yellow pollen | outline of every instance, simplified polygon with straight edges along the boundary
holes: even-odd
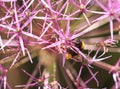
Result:
[[[85,49],[85,44],[82,40],[82,43],[81,48],[84,49]]]
[[[57,19],[57,16],[55,15],[51,18],[53,19]]]
[[[68,60],[73,57],[72,56],[70,53],[66,53],[66,59]]]
[[[80,9],[85,9],[85,5],[81,4]]]
[[[14,11],[12,9],[10,12],[10,15],[13,15],[14,13]]]
[[[26,12],[26,15],[29,16],[31,15],[31,12]]]

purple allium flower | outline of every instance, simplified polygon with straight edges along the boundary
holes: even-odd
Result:
[[[51,41],[47,44],[51,44],[47,46],[42,49],[47,49],[54,48],[57,52],[58,54],[62,54],[63,56],[63,64],[64,66],[67,52],[68,49],[72,50],[76,53],[83,56],[84,57],[85,57],[83,53],[79,50],[80,49],[76,47],[75,44],[77,40],[77,37],[76,39],[72,39],[72,37],[75,35],[71,33],[70,30],[70,21],[67,21],[67,24],[66,31],[64,31],[61,29],[60,31],[53,28],[53,30],[57,33],[54,33],[58,36],[54,39],[56,40],[54,41],[49,40]],[[51,36],[53,36],[52,34]]]
[[[15,87],[22,87],[26,88],[33,87],[38,87],[38,89],[42,89],[40,88],[42,87],[46,89],[59,89],[59,87],[62,88],[60,84],[56,81],[55,81],[48,83],[48,79],[52,76],[48,76],[46,77],[42,75],[39,76],[39,78],[37,78],[33,75],[30,74],[24,70],[22,71],[29,76],[31,79],[32,77],[33,82],[25,85],[18,85]]]
[[[0,1],[5,2],[9,2],[18,1],[16,0],[0,0]]]
[[[88,9],[88,8],[94,4],[94,0],[81,0],[77,1],[73,0],[75,1],[71,0],[70,1],[71,3],[79,9],[77,10],[73,13],[68,16],[72,16],[78,13],[82,13],[85,19],[90,26],[91,23],[88,18],[86,14],[90,12]],[[92,3],[91,4],[91,2],[92,2]]]
[[[120,21],[119,17],[120,9],[120,1],[118,0],[107,0],[107,2],[104,6],[102,2],[99,1],[101,0],[95,0],[98,5],[104,10],[104,12],[100,13],[102,12],[98,12],[98,14],[102,14],[103,13],[103,15],[98,18],[94,20],[94,22],[97,21],[104,19],[108,17],[109,17],[110,25],[111,41],[112,40],[114,39],[113,34],[114,29],[113,24],[113,18],[115,18],[119,23]]]
[[[117,24],[120,20],[119,18],[120,4],[120,0],[105,0],[107,1],[101,0],[0,0],[0,52],[5,54],[0,55],[1,56],[5,55],[0,62],[9,59],[14,56],[15,57],[10,67],[12,69],[16,63],[20,63],[21,59],[26,58],[26,53],[29,58],[30,62],[33,63],[32,58],[30,54],[35,53],[36,60],[41,62],[41,55],[38,54],[44,50],[51,54],[52,52],[56,57],[56,59],[62,59],[62,68],[71,72],[72,80],[73,84],[79,89],[87,88],[87,85],[92,81],[90,80],[95,80],[97,86],[99,85],[99,81],[97,79],[96,75],[98,72],[93,73],[94,67],[92,65],[105,69],[109,71],[114,67],[105,63],[101,61],[111,58],[111,55],[106,57],[105,55],[108,51],[109,47],[116,47],[116,41],[119,37],[114,41],[113,31],[114,28],[113,25],[114,24],[113,19]],[[46,89],[54,89],[52,88],[58,89],[63,87],[58,83],[56,79],[51,82],[47,81],[52,77],[50,76],[47,77],[43,75],[39,75],[39,78],[36,78],[35,74],[30,74],[24,70],[23,71],[30,77],[31,81],[30,83],[28,79],[28,83],[25,85],[21,85],[17,87],[38,87],[38,89],[42,87]],[[107,39],[103,41],[93,40],[98,44],[94,45],[90,36],[93,34],[99,34],[99,31],[94,31],[96,27],[101,27],[101,22],[99,25],[99,20],[104,20],[105,18],[109,18],[111,39]],[[7,70],[0,65],[1,77],[2,82],[0,87],[5,89],[9,86],[6,81]],[[87,72],[91,77],[86,80],[81,82],[82,77],[81,75],[85,66]],[[119,78],[119,73],[116,69],[114,74],[113,72],[113,76],[117,89],[119,85]],[[81,65],[78,71],[76,68],[70,66],[72,70],[67,69],[66,64],[70,61],[70,65],[74,64],[73,61]],[[89,44],[93,46],[93,50],[85,49],[82,47],[85,39],[86,39],[85,45],[89,45]],[[12,56],[6,54],[7,50],[12,51],[14,50]],[[44,58],[44,62],[49,62],[52,60],[46,60],[47,53]],[[69,82],[66,74],[64,72],[65,76],[65,80]],[[104,11],[95,11],[94,9],[98,10],[98,7]],[[76,69],[76,75],[72,72]],[[46,65],[43,69],[47,69]],[[57,70],[56,68],[52,68],[53,70]],[[35,49],[35,51],[33,52],[30,51]],[[100,36],[104,38],[104,35]],[[71,60],[65,60],[70,58]],[[50,66],[50,63],[46,64]],[[93,4],[96,2],[98,4]],[[24,64],[26,62],[23,60]],[[117,66],[119,70],[119,66],[117,65]],[[46,74],[50,71],[47,71]],[[56,62],[57,60],[53,60]]]
[[[23,71],[23,72],[33,79],[34,82],[26,85],[19,85],[16,87],[27,87],[25,86],[30,87],[38,86],[38,89],[40,89],[41,86],[45,86],[44,83],[46,78],[42,76],[38,77],[40,78],[35,78],[35,77],[24,70]]]
[[[116,45],[118,42],[119,41],[108,39],[102,42],[99,42],[95,45],[101,48],[99,49],[103,48],[103,54],[101,55],[104,55],[107,51],[108,53],[108,48],[105,47],[116,47]]]
[[[15,2],[13,2],[13,5],[12,3],[9,10],[8,7],[2,7],[4,8],[9,11],[7,12],[6,12],[4,17],[2,19],[1,17],[2,24],[1,22],[0,27],[6,29],[3,31],[7,31],[7,33],[10,38],[10,39],[3,43],[1,38],[1,48],[4,52],[4,48],[7,47],[11,46],[11,45],[14,46],[18,46],[19,51],[14,61],[13,62],[12,66],[17,62],[19,55],[20,57],[20,52],[21,54],[22,52],[24,57],[27,52],[29,59],[30,57],[31,64],[32,62],[32,60],[29,52],[27,48],[28,43],[29,43],[28,39],[25,38],[28,38],[22,35],[26,35],[30,37],[34,38],[38,40],[39,37],[33,35],[35,34],[32,34],[32,22],[33,16],[34,16],[40,11],[36,11],[34,10],[38,7],[36,5],[36,7],[29,15],[27,14],[29,12],[28,10],[30,6],[31,5],[32,5],[33,1],[29,2],[29,3],[27,2],[25,3],[22,5],[22,9],[21,7],[17,8],[17,3]],[[25,8],[28,8],[23,11],[23,12],[19,12],[26,6],[24,4],[29,5],[29,6]],[[25,30],[26,26],[28,26],[30,23],[30,29],[26,30],[28,31]],[[16,41],[16,44],[14,44],[14,43],[10,45],[10,43],[13,41]],[[9,21],[7,20],[12,19]],[[24,25],[23,23],[24,20]],[[25,12],[27,13],[23,13]],[[26,18],[27,16],[27,20]]]

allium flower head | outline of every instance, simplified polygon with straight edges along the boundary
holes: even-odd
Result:
[[[118,0],[107,0],[106,5],[108,6],[103,5],[99,0],[95,0],[96,2],[100,7],[101,8],[105,11],[101,13],[102,12],[98,12],[98,14],[102,14],[102,13],[104,14],[95,20],[93,22],[101,20],[106,18],[109,17],[110,25],[111,41],[112,40],[114,39],[113,36],[114,29],[113,24],[113,18],[115,18],[119,23],[120,19],[119,18],[120,10],[119,5],[120,7],[120,1]]]

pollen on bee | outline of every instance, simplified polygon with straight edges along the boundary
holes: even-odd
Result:
[[[82,41],[81,49],[85,49],[85,43]]]
[[[72,56],[70,53],[66,53],[66,59],[68,60],[73,57]]]

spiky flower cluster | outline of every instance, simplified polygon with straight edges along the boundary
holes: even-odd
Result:
[[[33,58],[37,56],[39,61],[34,71],[37,72],[30,74],[24,70],[22,71],[30,77],[26,85],[19,85],[15,87],[23,87],[27,89],[30,87],[38,87],[38,89],[42,87],[45,89],[62,89],[62,87],[55,77],[54,75],[56,71],[56,67],[53,67],[54,72],[51,75],[48,71],[44,73],[40,74],[39,79],[34,76],[40,71],[40,65],[45,65],[47,61],[51,61],[53,54],[55,59],[52,65],[58,62],[59,66],[65,70],[63,70],[67,84],[66,88],[71,89],[81,89],[88,88],[89,83],[93,80],[96,82],[97,87],[99,87],[99,82],[96,77],[98,72],[93,73],[94,68],[93,65],[106,70],[110,71],[111,75],[112,73],[115,84],[115,88],[118,89],[120,85],[119,72],[119,65],[114,66],[100,61],[113,57],[110,55],[106,56],[105,53],[110,52],[110,48],[116,47],[119,39],[119,34],[115,33],[117,28],[119,32],[119,27],[120,17],[119,19],[120,11],[120,0],[0,0],[0,47],[1,57],[0,63],[5,64],[13,59],[8,71],[16,67],[19,63],[19,67],[21,65],[20,61],[24,61],[25,64],[24,58],[27,56],[32,66],[33,62]],[[0,72],[1,70],[0,77],[0,89],[2,89],[2,84],[4,89],[11,89],[9,85],[6,81],[6,77],[7,71],[3,67],[3,65],[0,65]],[[87,71],[91,77],[84,80],[81,76],[83,71],[85,67]],[[69,60],[76,63],[79,63],[79,70],[75,74],[72,70],[76,71],[73,66]],[[49,82],[50,78],[54,78],[53,81]],[[47,58],[47,54],[51,55],[49,59]],[[109,33],[107,37],[103,34]],[[40,56],[41,53],[44,53],[44,51],[48,53],[45,53]],[[116,49],[111,49],[113,52]],[[102,25],[107,24],[106,27]],[[51,66],[49,62],[47,65]],[[70,80],[73,83],[69,83]],[[86,50],[88,52],[83,52]],[[42,58],[44,54],[44,56],[42,60]]]

